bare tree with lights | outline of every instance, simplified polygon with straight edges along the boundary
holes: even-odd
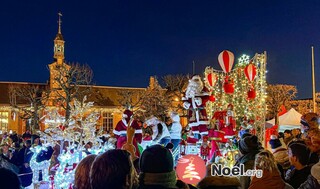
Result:
[[[144,96],[145,91],[124,90],[123,90],[119,90],[118,89],[117,94],[120,98],[117,99],[118,103],[120,104],[122,108],[127,109],[134,109],[135,111],[139,111],[141,108],[141,103]]]
[[[54,98],[55,104],[61,106],[65,111],[65,119],[66,121],[65,126],[67,126],[70,118],[71,110],[71,104],[74,99],[83,99],[85,95],[89,94],[91,89],[90,85],[92,81],[93,76],[93,72],[88,65],[82,65],[78,63],[74,63],[70,64],[61,64],[56,67],[55,70],[57,74],[55,75],[54,80],[60,88],[51,89],[56,98]]]
[[[279,125],[279,116],[278,114],[280,110],[281,105],[285,105],[286,106],[290,100],[294,99],[296,97],[297,91],[296,86],[290,85],[282,85],[276,84],[278,85],[273,85],[269,84],[267,88],[267,95],[268,93],[267,100],[267,106],[269,114],[275,117],[275,124],[278,125]]]
[[[19,113],[19,117],[24,120],[26,121],[30,121],[29,128],[26,129],[30,129],[34,134],[35,130],[39,130],[39,124],[40,120],[41,112],[45,107],[46,102],[48,99],[48,94],[49,94],[48,90],[46,86],[42,86],[30,84],[26,85],[11,85],[9,86],[9,90],[10,104],[12,108],[17,110],[17,112],[13,111],[14,114]],[[20,104],[16,102],[18,102],[23,102]]]
[[[178,112],[182,112],[184,109],[182,103],[182,98],[186,89],[188,82],[188,76],[186,75],[179,74],[177,75],[167,75],[162,78],[164,82],[166,91],[166,96],[170,99],[171,103],[171,107],[170,108],[174,111]]]

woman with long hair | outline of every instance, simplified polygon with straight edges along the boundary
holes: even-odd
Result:
[[[256,155],[255,159],[255,163],[254,167],[256,171],[256,174],[251,178],[251,182],[249,188],[250,189],[271,189],[269,188],[276,189],[287,189],[292,188],[291,186],[287,184],[282,180],[281,175],[278,169],[276,162],[272,153],[266,150],[263,150]]]
[[[82,158],[81,162],[77,165],[75,172],[75,178],[74,185],[74,189],[87,189],[91,187],[90,182],[90,178],[89,180],[88,174],[90,171],[91,166],[97,155],[92,155],[94,154],[86,156],[83,160]]]

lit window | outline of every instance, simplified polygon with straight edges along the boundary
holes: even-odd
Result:
[[[0,130],[2,130],[4,132],[8,130],[8,119],[9,113],[7,112],[0,112]]]
[[[113,129],[113,113],[108,112],[104,112],[102,113],[103,117],[103,123],[102,127],[103,131],[108,131],[106,132],[111,133]]]

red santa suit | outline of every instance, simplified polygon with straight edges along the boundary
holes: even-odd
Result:
[[[114,130],[113,131],[114,134],[117,139],[117,149],[121,149],[123,145],[127,142],[127,131],[128,123],[133,115],[133,113],[129,110],[125,110],[122,117],[123,117],[117,124]],[[142,130],[137,121],[138,120],[133,120],[130,126],[134,128],[135,129],[135,133],[133,141],[133,145],[135,146],[136,150],[136,154],[139,158],[139,152],[138,148],[137,143],[141,143],[142,139]]]
[[[193,76],[191,80],[189,80],[189,84],[187,88],[186,95],[182,100],[184,101],[184,105],[183,103],[184,108],[189,110],[188,112],[189,122],[189,126],[194,134],[196,134],[207,135],[208,133],[207,127],[209,123],[205,107],[206,107],[206,103],[209,99],[209,94],[201,90],[203,90],[202,82],[200,76],[196,75],[197,76]]]
[[[200,148],[200,153],[201,157],[205,160],[207,160],[207,159],[209,155],[210,150],[210,146],[209,146],[207,141],[208,139],[208,137],[204,136],[203,138],[203,142]]]

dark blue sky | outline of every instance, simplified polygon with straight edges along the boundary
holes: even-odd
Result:
[[[319,59],[320,47],[320,1],[316,0],[294,1],[290,0],[248,1],[225,1],[221,0],[195,1],[151,0],[140,1],[128,0],[101,1],[59,0],[40,0],[24,1],[7,0],[0,2],[1,27],[0,32],[1,39],[0,46],[0,81],[47,82],[49,75],[47,65],[53,61],[53,40],[57,32],[57,12],[61,11],[63,15],[62,32],[66,42],[65,49],[66,60],[70,62],[88,63],[94,71],[94,80],[97,85],[141,87],[147,87],[149,75],[156,75],[160,77],[167,74],[192,73],[192,61],[196,61],[196,73],[202,72],[207,65],[220,69],[217,59],[219,53],[224,49],[228,49],[234,53],[237,58],[244,53],[252,56],[256,53],[268,52],[268,71],[267,79],[268,83],[292,84],[298,87],[298,98],[306,98],[311,97],[311,45],[315,45],[315,51],[317,87],[320,91],[320,63]]]

